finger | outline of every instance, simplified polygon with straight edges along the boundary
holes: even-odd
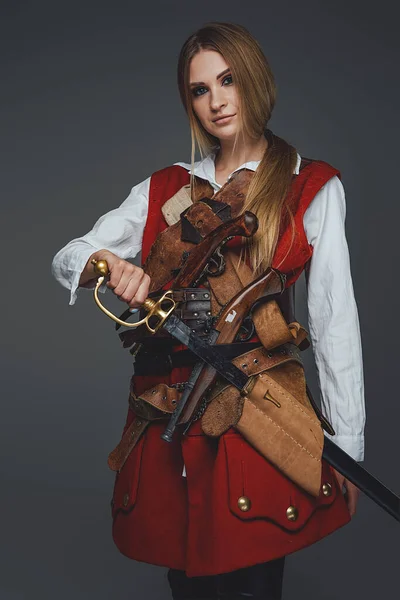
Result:
[[[148,295],[150,283],[150,277],[146,274],[144,274],[140,284],[136,292],[134,297],[130,303],[130,306],[134,307],[142,305],[146,299]]]
[[[123,292],[117,295],[122,302],[130,303],[135,296],[136,293],[141,281],[139,274],[134,274],[127,282],[126,286]],[[123,284],[121,281],[121,288]],[[113,291],[116,292],[118,288]]]
[[[350,514],[352,517],[356,513],[357,503],[358,503],[359,493],[357,489],[349,489],[347,492],[347,503]]]
[[[342,491],[344,482],[344,478],[345,479],[343,475],[334,469],[333,470],[333,471],[336,477],[340,491]]]
[[[133,296],[136,290],[139,286],[142,278],[143,271],[134,267],[126,262],[124,268],[117,286],[115,287],[114,292],[121,300],[125,302],[129,302]],[[132,284],[135,287],[132,290]]]
[[[353,484],[347,480],[345,481],[346,493],[346,499],[348,508],[351,516],[353,516],[356,512],[357,505],[360,492],[358,488]]]
[[[110,272],[109,279],[106,285],[110,289],[114,290],[118,285],[120,281],[121,277],[123,273],[124,266],[122,261],[117,261],[108,268],[110,268]]]

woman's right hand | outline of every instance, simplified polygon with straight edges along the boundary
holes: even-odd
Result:
[[[93,266],[90,260],[103,260],[107,261],[109,272],[109,279],[106,284],[121,301],[125,302],[132,308],[137,308],[141,306],[147,297],[151,280],[141,267],[136,266],[107,250],[99,250],[89,257],[85,270],[91,268],[93,279]]]

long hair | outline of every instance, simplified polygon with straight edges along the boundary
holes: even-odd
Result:
[[[272,262],[279,236],[281,219],[284,209],[293,226],[293,220],[290,208],[285,202],[290,186],[297,159],[297,151],[284,140],[273,134],[267,128],[276,99],[276,87],[271,69],[259,44],[244,27],[234,24],[213,22],[206,25],[190,36],[183,45],[178,59],[178,85],[181,99],[188,116],[191,131],[192,145],[191,159],[193,168],[196,146],[202,155],[214,150],[220,141],[205,130],[193,110],[189,76],[191,59],[201,50],[213,50],[221,54],[229,66],[238,93],[241,128],[236,136],[243,132],[256,139],[265,134],[268,142],[268,146],[249,186],[243,210],[249,210],[255,213],[259,221],[259,228],[256,234],[247,242],[250,262],[255,273],[264,271]]]

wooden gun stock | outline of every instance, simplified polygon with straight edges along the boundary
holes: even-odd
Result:
[[[273,268],[268,268],[263,274],[238,293],[221,312],[214,326],[214,332],[218,335],[214,345],[232,343],[236,336],[245,317],[259,301],[271,299],[274,295],[281,294],[284,289],[285,281],[285,276]],[[208,365],[204,365],[195,383],[192,391],[184,406],[179,406],[182,416],[179,422],[189,426],[205,394],[214,383],[217,376],[215,369]]]

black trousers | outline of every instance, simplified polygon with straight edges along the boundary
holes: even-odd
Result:
[[[184,571],[170,569],[168,573],[168,579],[170,586],[173,600],[246,600],[282,600],[282,589],[284,565],[285,558],[283,558],[220,575],[200,577],[187,577]]]

